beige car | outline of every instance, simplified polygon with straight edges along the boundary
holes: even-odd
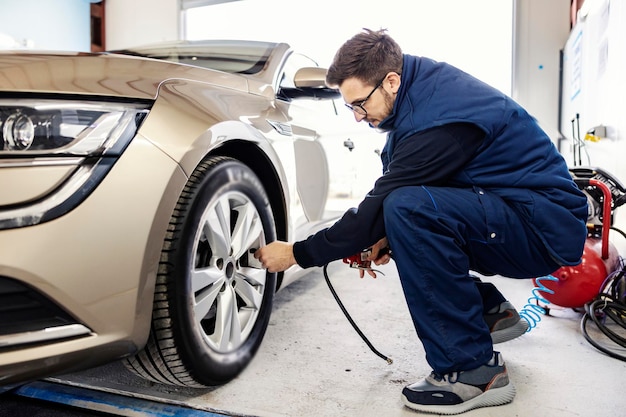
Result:
[[[366,175],[378,176],[381,164],[376,154],[385,137],[360,124],[335,100],[340,95],[324,85],[325,70],[284,43],[210,41],[176,43],[106,54],[0,52],[0,340],[0,385],[6,386],[51,375],[76,371],[122,358],[134,373],[158,382],[188,386],[210,386],[230,381],[248,364],[261,344],[270,316],[274,294],[305,272],[297,267],[278,275],[263,271],[252,255],[255,249],[277,238],[293,241],[330,224],[368,191],[357,187],[356,177],[371,186]]]

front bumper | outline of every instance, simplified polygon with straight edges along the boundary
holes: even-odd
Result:
[[[30,291],[52,306],[59,316],[50,327],[67,326],[70,332],[57,332],[57,336],[34,340],[32,332],[46,333],[46,321],[40,315],[36,317],[44,327],[38,326],[36,319],[0,329],[0,385],[86,368],[134,353],[143,346],[149,332],[155,279],[163,240],[172,212],[186,179],[179,165],[139,134],[131,143],[103,180],[82,203],[64,215],[49,221],[31,226],[0,230],[0,278]]]

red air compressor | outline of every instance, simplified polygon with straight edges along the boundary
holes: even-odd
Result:
[[[533,283],[541,290],[541,297],[553,304],[564,307],[579,308],[591,301],[602,291],[608,277],[621,267],[621,260],[617,250],[609,241],[609,231],[613,225],[615,209],[626,202],[626,189],[616,178],[599,168],[583,167],[570,168],[574,181],[587,197],[588,201],[588,218],[587,225],[589,232],[585,245],[581,263],[575,266],[562,267],[549,276],[533,279]]]

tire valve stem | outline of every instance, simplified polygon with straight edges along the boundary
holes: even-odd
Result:
[[[261,269],[263,269],[263,266],[261,262],[254,257],[255,251],[256,253],[257,248],[250,248],[247,253],[246,256],[246,266],[253,267]]]

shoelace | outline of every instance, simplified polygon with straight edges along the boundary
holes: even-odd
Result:
[[[431,377],[439,382],[444,381],[450,383],[454,383],[458,382],[459,378],[461,372],[453,372],[445,374],[440,374],[436,372],[432,371],[431,373]],[[494,366],[498,364],[498,353],[494,352],[492,359],[485,365],[489,366]]]
[[[450,383],[454,383],[458,382],[459,372],[454,372],[446,374],[439,374],[435,372],[432,372],[431,375],[434,379],[440,382],[441,382],[442,380]]]

